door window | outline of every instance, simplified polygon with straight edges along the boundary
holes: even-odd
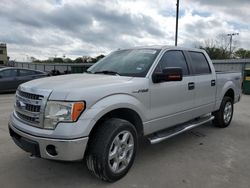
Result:
[[[178,67],[182,68],[183,74],[184,75],[188,75],[189,73],[189,71],[185,57],[182,51],[167,51],[163,56],[160,61],[156,68],[155,72],[162,72],[162,68],[163,69],[167,67]]]
[[[12,70],[4,70],[0,72],[0,77],[2,78],[6,78],[15,77],[17,75],[17,71],[14,69],[10,69]]]
[[[20,69],[19,72],[19,76],[23,76],[21,77],[26,76],[34,75],[35,74],[34,71],[26,70],[24,70]]]
[[[192,66],[194,70],[195,75],[196,74],[210,74],[211,72],[208,62],[206,58],[203,53],[199,52],[189,52],[192,62]]]

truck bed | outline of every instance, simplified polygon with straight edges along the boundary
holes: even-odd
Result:
[[[226,91],[226,86],[232,83],[233,83],[234,89],[237,93],[234,94],[235,98],[235,101],[233,102],[237,102],[241,94],[242,82],[242,76],[241,72],[237,72],[231,71],[227,72],[221,71],[216,71],[216,79],[217,81],[216,86],[217,84],[216,91],[216,99],[217,103],[221,101],[224,95],[223,91]],[[218,109],[218,106],[217,107]]]

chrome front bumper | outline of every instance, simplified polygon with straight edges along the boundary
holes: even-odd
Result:
[[[24,150],[42,158],[55,160],[70,161],[82,160],[83,159],[85,150],[87,146],[88,138],[88,137],[73,139],[54,139],[35,136],[24,132],[16,128],[15,127],[10,121],[9,123],[9,128],[10,134],[16,144],[17,145]],[[51,147],[55,149],[55,151],[52,156],[48,151],[52,148]]]

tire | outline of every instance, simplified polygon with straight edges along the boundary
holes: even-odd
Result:
[[[225,96],[222,101],[220,108],[218,111],[212,113],[215,117],[214,121],[213,119],[213,123],[216,127],[223,128],[228,127],[230,125],[233,115],[234,108],[233,103],[233,99],[229,97]]]
[[[104,181],[113,182],[118,180],[125,176],[133,164],[137,149],[138,140],[137,137],[137,133],[135,127],[128,121],[116,118],[111,118],[106,121],[97,127],[89,142],[86,156],[86,160],[87,168],[96,176]]]

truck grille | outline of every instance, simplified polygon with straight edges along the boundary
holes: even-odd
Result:
[[[44,96],[30,93],[19,90],[17,90],[16,95],[15,113],[18,118],[28,124],[32,126],[39,127],[41,127],[41,118],[42,120],[41,113],[41,107]]]
[[[33,117],[27,116],[18,112],[15,113],[19,116],[17,117],[19,117],[24,120],[30,122],[35,123],[33,122],[38,123],[40,122],[38,121],[37,120],[37,119]]]
[[[18,90],[18,95],[25,98],[36,100],[39,100],[44,97],[42,95],[38,95],[25,92]]]
[[[40,106],[30,105],[32,104],[26,104],[26,108],[24,108],[28,111],[35,112],[40,112]]]

